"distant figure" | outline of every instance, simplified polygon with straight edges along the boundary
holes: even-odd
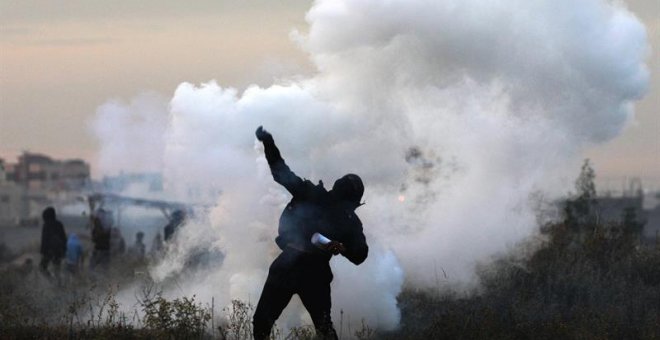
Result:
[[[111,227],[110,246],[110,253],[112,257],[116,257],[124,254],[126,250],[126,243],[120,230],[118,227]]]
[[[185,217],[185,213],[181,210],[175,210],[172,215],[168,224],[164,228],[164,240],[167,242],[172,239],[173,235],[184,221]]]
[[[112,220],[110,213],[100,208],[92,219],[93,226],[92,233],[92,241],[94,244],[94,248],[90,262],[90,268],[93,269],[100,266],[104,270],[108,268],[110,260],[110,247]]]
[[[79,238],[75,233],[70,233],[67,243],[66,256],[66,268],[68,272],[74,275],[78,274],[83,265],[83,250],[81,242]]]
[[[52,261],[56,277],[59,274],[61,261],[65,254],[67,239],[62,223],[56,218],[56,213],[54,207],[48,207],[42,212],[43,224],[41,242],[41,247],[40,251],[42,256],[40,267],[43,273],[49,275],[48,266]]]
[[[156,257],[159,256],[163,249],[163,242],[162,237],[160,233],[157,233],[153,239],[150,251],[151,255]]]
[[[131,254],[134,258],[142,260],[145,256],[146,251],[146,247],[144,243],[143,244],[144,233],[140,231],[136,233],[135,243],[131,246],[130,251]]]
[[[312,319],[319,339],[338,339],[331,320],[331,304],[330,283],[334,277],[328,264],[333,255],[341,254],[357,266],[367,258],[368,249],[360,220],[354,211],[361,203],[364,187],[360,178],[353,174],[346,175],[335,182],[331,191],[325,189],[322,182],[316,185],[307,180],[303,180],[290,170],[283,160],[271,134],[259,127],[256,132],[257,139],[263,143],[266,157],[275,181],[285,187],[293,196],[281,215],[279,223],[279,235],[275,241],[282,251],[272,264],[253,318],[253,333],[255,340],[268,339],[273,325],[294,294],[298,294]]]

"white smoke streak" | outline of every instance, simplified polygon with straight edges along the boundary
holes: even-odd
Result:
[[[643,60],[647,53],[645,30],[641,23],[621,5],[598,0],[496,1],[350,1],[317,1],[306,17],[310,25],[309,34],[294,34],[316,63],[319,73],[307,80],[263,88],[252,86],[242,93],[210,83],[197,86],[181,83],[169,105],[169,125],[148,126],[154,137],[145,145],[131,131],[129,111],[138,117],[146,112],[135,104],[130,107],[107,104],[99,109],[95,130],[101,141],[102,165],[121,159],[129,160],[132,168],[161,160],[169,194],[178,199],[213,199],[216,189],[223,190],[208,223],[191,223],[181,232],[176,250],[152,270],[154,277],[163,279],[183,269],[183,256],[201,245],[221,250],[227,255],[222,265],[187,281],[182,292],[225,304],[235,297],[257,301],[269,262],[278,254],[274,242],[278,215],[290,196],[273,182],[252,132],[260,125],[272,132],[287,162],[300,176],[325,182],[328,188],[336,178],[350,172],[360,174],[366,183],[365,206],[359,210],[371,248],[370,257],[358,268],[339,258],[333,260],[333,318],[337,322],[340,308],[356,322],[363,318],[374,327],[389,329],[397,325],[399,316],[395,300],[405,279],[411,284],[424,287],[437,284],[439,271],[451,282],[469,282],[473,277],[474,264],[531,234],[536,228],[530,197],[537,189],[560,194],[567,189],[561,181],[565,168],[574,173],[576,156],[587,144],[613,139],[633,115],[633,101],[643,96],[649,77]],[[289,325],[300,322],[299,305],[282,322]]]

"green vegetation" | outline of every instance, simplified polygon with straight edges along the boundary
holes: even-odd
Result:
[[[548,225],[548,241],[528,257],[510,255],[499,259],[479,270],[480,289],[463,297],[450,292],[440,296],[434,293],[407,290],[399,298],[403,314],[402,329],[392,334],[383,334],[388,339],[660,339],[660,250],[637,248],[626,234],[619,231],[624,227],[592,225],[591,231],[579,241],[567,223]]]
[[[637,219],[633,211],[624,211],[622,223],[604,224],[598,221],[595,197],[594,173],[586,160],[576,184],[577,193],[564,202],[564,219],[542,226],[542,241],[539,246],[537,238],[528,240],[517,249],[478,269],[479,289],[461,296],[453,292],[442,294],[425,291],[406,290],[398,297],[402,310],[402,328],[396,332],[381,335],[386,339],[660,339],[660,248],[644,248],[639,245],[639,235],[642,225]]]

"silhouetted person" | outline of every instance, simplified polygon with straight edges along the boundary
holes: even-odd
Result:
[[[175,210],[172,215],[169,222],[164,228],[164,239],[166,242],[169,241],[180,226],[184,221],[185,217],[185,213],[181,210]]]
[[[48,266],[52,261],[56,277],[59,273],[61,261],[65,254],[67,239],[62,223],[56,218],[56,213],[54,207],[48,207],[42,212],[43,224],[41,242],[41,248],[40,250],[42,257],[40,264],[41,271],[48,275]]]
[[[120,256],[124,254],[126,250],[126,244],[125,240],[122,235],[120,229],[116,227],[112,227],[110,237],[110,253],[112,257]]]
[[[335,182],[331,191],[325,189],[322,182],[316,185],[295,175],[284,162],[271,134],[259,127],[256,132],[256,136],[264,145],[266,158],[270,167],[274,180],[285,187],[293,196],[280,217],[278,235],[275,241],[282,251],[272,264],[253,318],[253,331],[255,340],[267,339],[273,325],[294,294],[298,294],[303,304],[310,314],[318,336],[324,339],[337,339],[337,335],[333,327],[330,314],[331,308],[330,282],[334,279],[328,262],[333,255],[341,254],[358,266],[367,258],[368,249],[360,220],[354,211],[359,205],[364,189],[361,179],[357,175],[351,174],[346,175]],[[310,241],[315,233],[320,233],[332,241],[323,246],[316,246]]]
[[[144,233],[140,231],[136,233],[136,237],[135,242],[130,248],[130,252],[133,257],[137,259],[143,259],[145,256],[146,251],[146,247],[144,243],[143,244]]]
[[[154,238],[151,245],[150,252],[151,256],[154,257],[159,257],[163,249],[163,242],[162,237],[160,233],[157,233]]]
[[[107,269],[110,261],[110,253],[111,235],[112,219],[110,213],[102,209],[99,209],[93,218],[92,241],[94,244],[94,248],[90,262],[90,268],[94,269],[97,267],[102,267],[102,269]]]

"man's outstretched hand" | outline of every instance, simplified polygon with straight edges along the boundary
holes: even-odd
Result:
[[[256,131],[255,134],[257,139],[262,142],[265,140],[272,139],[272,136],[268,131],[264,130],[262,126],[259,126]]]

